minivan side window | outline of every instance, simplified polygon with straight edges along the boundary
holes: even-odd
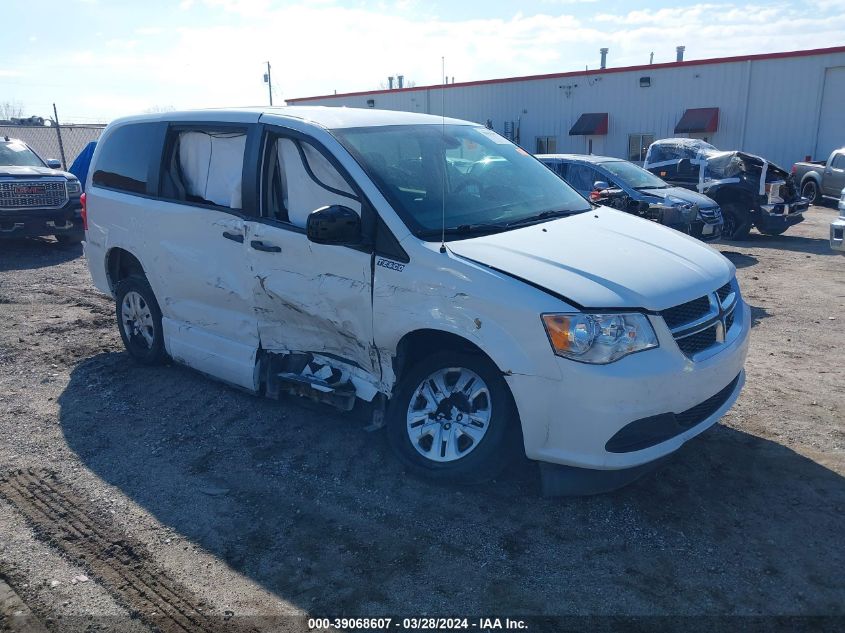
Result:
[[[158,145],[160,138],[158,131],[159,123],[137,123],[124,125],[114,130],[107,138],[100,149],[92,178],[92,185],[138,194],[146,194],[149,165],[152,155],[160,151]]]
[[[162,172],[161,197],[170,199],[237,210],[242,209],[242,181],[247,133],[246,128],[227,128],[223,129],[192,127],[190,129],[178,128],[169,130],[165,145],[166,149]]]
[[[361,215],[362,206],[360,199],[346,178],[316,146],[305,140],[274,135],[270,135],[267,142],[265,158],[264,216],[300,228],[305,228],[307,219],[311,212],[325,206],[335,205],[346,206]]]

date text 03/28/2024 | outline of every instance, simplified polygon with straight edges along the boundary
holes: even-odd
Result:
[[[401,631],[424,630],[474,630],[482,633],[490,631],[507,630],[528,630],[528,626],[525,620],[505,618],[447,618],[425,617],[408,617],[400,619],[386,618],[308,618],[308,629],[312,631],[325,631],[337,629],[348,630],[360,629],[373,630],[397,630]]]

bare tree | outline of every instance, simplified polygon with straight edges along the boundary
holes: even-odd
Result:
[[[5,101],[0,103],[0,119],[7,120],[13,118],[23,118],[23,103],[16,101]]]

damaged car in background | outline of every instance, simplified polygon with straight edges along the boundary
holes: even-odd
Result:
[[[671,184],[697,191],[713,199],[720,205],[724,219],[723,235],[726,239],[739,240],[745,239],[753,226],[765,235],[780,235],[790,227],[802,221],[809,204],[800,194],[792,176],[785,170],[758,156],[738,151],[721,151],[703,140],[688,138],[673,138],[656,141],[649,146],[644,164],[645,168]]]
[[[565,180],[582,195],[594,201],[662,224],[705,241],[716,241],[721,235],[723,221],[719,205],[705,195],[683,188],[671,186],[653,174],[633,163],[621,159],[590,155],[549,154],[536,156],[540,161]]]
[[[291,107],[199,111],[147,115],[116,120],[105,129],[95,151],[87,184],[85,253],[95,286],[114,297],[119,332],[131,357],[151,365],[169,358],[248,391],[276,398],[292,394],[367,413],[370,431],[385,427],[390,446],[409,471],[456,485],[490,480],[519,452],[539,462],[546,494],[601,492],[625,484],[716,423],[737,399],[744,381],[751,317],[728,259],[687,235],[588,201],[529,154],[495,132],[472,123],[420,114],[349,108]]]

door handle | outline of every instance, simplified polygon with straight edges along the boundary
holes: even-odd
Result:
[[[254,240],[249,243],[253,249],[266,252],[272,252],[274,253],[281,252],[282,249],[278,246],[267,244],[259,240]]]
[[[244,238],[243,234],[239,234],[226,231],[225,230],[222,234],[224,238],[240,243],[244,243]]]

